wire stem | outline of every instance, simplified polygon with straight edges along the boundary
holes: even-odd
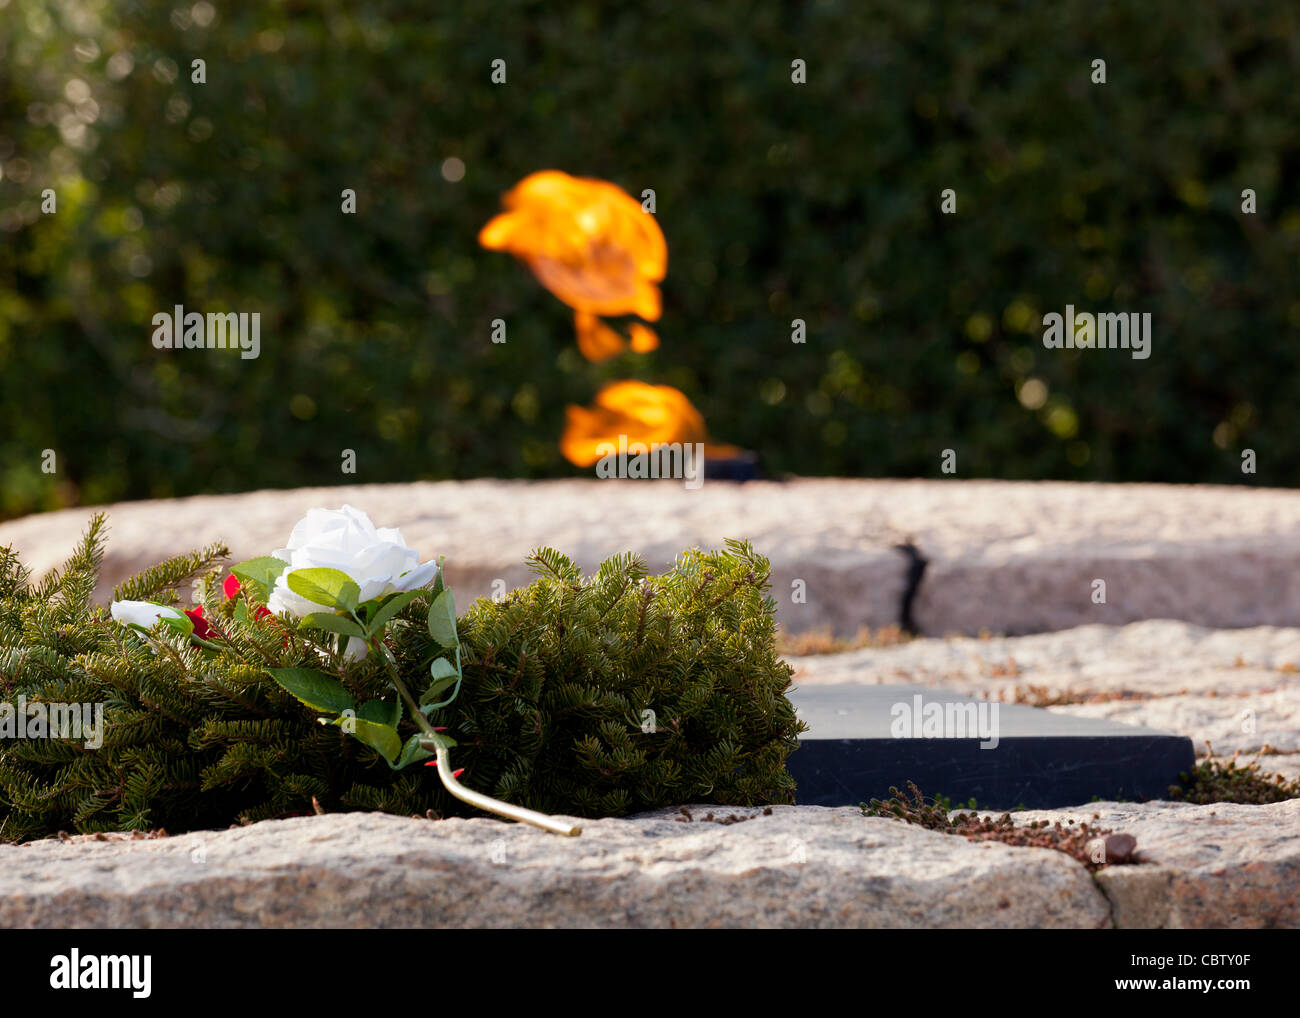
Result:
[[[442,737],[433,728],[401,679],[391,652],[380,640],[377,647],[399,694],[406,703],[416,723],[423,733],[419,741],[421,747],[436,754],[438,774],[447,791],[459,799],[486,811],[565,836],[578,836],[582,830],[579,825],[536,811],[505,802],[472,790],[463,785],[455,778],[450,765],[450,748]]]

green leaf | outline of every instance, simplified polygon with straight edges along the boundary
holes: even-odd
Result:
[[[315,709],[332,713],[337,713],[354,707],[354,699],[339,682],[332,677],[310,669],[302,668],[275,668],[266,670],[279,685],[303,703]]]
[[[458,695],[463,677],[460,664],[459,646],[456,652],[456,662],[454,666],[444,658],[438,658],[432,663],[430,671],[434,680],[421,696],[419,703],[426,716],[435,710],[445,707],[454,701]],[[437,697],[454,684],[454,688],[448,698],[438,701]]]
[[[396,728],[401,719],[402,713],[402,704],[400,698],[395,698],[391,703],[378,699],[368,701],[360,706],[355,713],[357,717],[374,723]]]
[[[403,749],[401,739],[394,728],[386,724],[378,723],[357,716],[353,717],[334,719],[329,723],[341,728],[378,752],[391,766]]]
[[[359,604],[360,588],[347,574],[339,570],[324,568],[295,569],[287,574],[286,581],[291,590],[311,602],[344,611],[354,611]]]
[[[447,659],[441,657],[433,661],[430,669],[432,677],[436,680],[439,680],[458,675],[457,668]]]
[[[423,708],[435,702],[443,692],[458,682],[460,677],[459,672],[444,658],[439,658],[433,662],[431,673],[434,680],[424,691],[421,696],[419,702]]]
[[[438,561],[438,568],[434,583],[429,589],[431,599],[435,599],[442,593],[445,588],[443,569],[443,565],[445,560],[445,556],[439,556]]]
[[[456,683],[458,677],[454,675],[449,677],[435,681],[425,690],[420,699],[420,706],[427,711],[433,709],[434,703],[442,693]]]
[[[281,559],[268,556],[263,556],[247,560],[231,567],[231,571],[242,584],[252,584],[263,588],[257,592],[264,602],[274,586],[276,580],[289,564]]]
[[[175,632],[182,636],[190,636],[193,632],[194,624],[191,618],[182,612],[179,617],[163,616],[158,620]]]
[[[178,618],[166,615],[160,615],[153,625],[163,624],[177,634],[188,637],[193,631],[193,621],[182,612]],[[134,630],[142,634],[151,635],[153,627],[146,627],[134,622],[126,623],[127,628]]]
[[[420,590],[399,593],[393,596],[380,607],[378,611],[368,623],[370,634],[377,632],[382,626],[419,595],[421,591]]]
[[[458,644],[456,627],[455,604],[451,591],[445,590],[431,602],[428,615],[428,628],[430,635],[440,646],[448,648],[454,647]]]
[[[299,629],[316,628],[347,636],[354,636],[364,639],[365,634],[361,627],[353,620],[345,616],[327,613],[314,613],[303,617],[299,623]]]
[[[412,735],[407,740],[398,759],[395,763],[389,763],[393,770],[399,770],[412,763],[426,759],[436,754],[422,747],[419,741],[420,735]]]

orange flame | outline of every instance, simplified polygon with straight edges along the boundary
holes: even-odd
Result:
[[[683,393],[673,387],[629,380],[609,383],[597,395],[593,406],[585,408],[570,404],[566,408],[566,427],[561,442],[561,451],[568,460],[579,467],[594,465],[602,456],[598,450],[602,443],[618,444],[619,435],[626,435],[629,443],[642,442],[648,446],[658,443],[703,443],[706,457],[727,458],[740,452],[735,446],[709,444],[703,417]]]
[[[613,184],[598,179],[573,177],[558,170],[531,173],[502,198],[506,210],[489,221],[480,232],[479,241],[484,248],[509,252],[524,261],[542,285],[575,310],[575,324],[580,352],[591,361],[602,361],[625,350],[630,342],[603,322],[599,316],[634,314],[648,321],[657,321],[661,313],[661,298],[657,283],[665,277],[667,261],[666,241],[653,215],[644,212],[636,200]],[[631,327],[631,349],[643,353],[658,347],[658,337],[649,327],[636,322]]]

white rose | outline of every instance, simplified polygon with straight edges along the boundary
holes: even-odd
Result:
[[[287,611],[296,618],[322,611],[334,611],[332,607],[311,602],[292,591],[288,586],[287,575],[295,569],[328,568],[344,572],[359,586],[361,603],[390,593],[412,590],[428,585],[437,574],[437,562],[418,563],[418,552],[406,545],[399,529],[376,528],[366,514],[345,504],[340,510],[312,509],[293,529],[287,547],[273,552],[273,556],[289,563],[289,567],[278,577],[267,605],[276,614]]]
[[[112,602],[109,613],[113,619],[128,625],[133,624],[138,625],[147,630],[152,628],[160,618],[181,618],[180,613],[172,608],[145,601],[126,600]]]
[[[360,661],[369,655],[369,648],[362,639],[354,637],[340,637],[340,640],[346,641],[346,647],[343,652],[344,659],[351,662]]]

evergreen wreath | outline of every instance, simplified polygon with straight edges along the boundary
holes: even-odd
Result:
[[[768,563],[747,542],[727,541],[724,550],[686,552],[660,577],[630,553],[609,559],[590,577],[560,552],[543,547],[528,558],[538,579],[498,600],[479,599],[459,619],[438,562],[393,575],[380,594],[361,599],[363,581],[340,569],[298,567],[292,549],[237,565],[223,578],[227,549],[219,544],[165,561],[116,587],[111,613],[92,602],[107,532],[103,514],[94,516],[67,564],[36,583],[11,548],[0,548],[0,841],[21,841],[66,831],[192,830],[316,812],[367,809],[407,815],[473,815],[428,769],[453,750],[468,786],[525,809],[582,817],[615,816],[685,802],[743,805],[793,802],[794,782],[784,767],[804,728],[786,697],[793,671],[777,655]],[[102,712],[98,731],[77,730],[78,708]],[[178,589],[193,587],[197,607],[180,611]],[[398,535],[392,548],[414,557]]]

